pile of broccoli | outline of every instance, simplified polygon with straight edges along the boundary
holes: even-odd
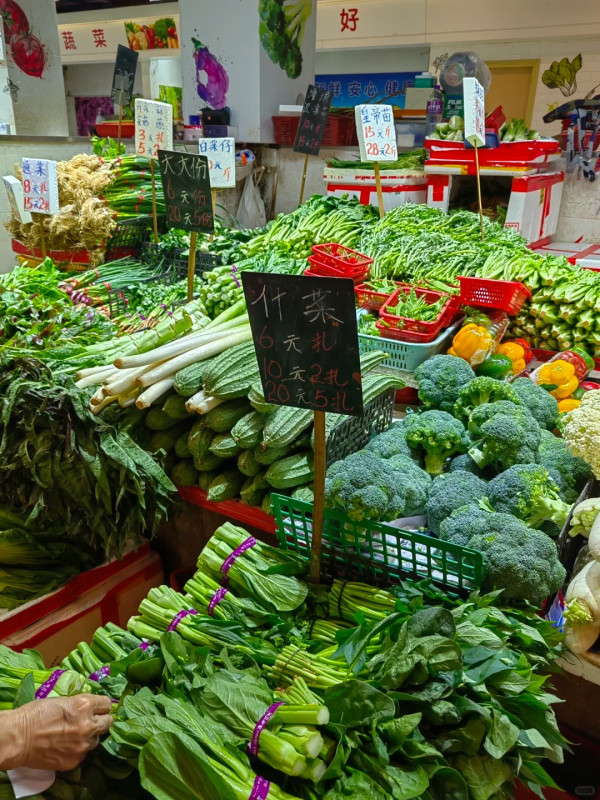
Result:
[[[461,358],[444,355],[436,355],[422,363],[417,369],[414,374],[419,387],[418,393],[420,401],[424,409],[438,409],[452,414],[461,389],[470,381],[475,378],[475,374],[469,364]]]
[[[405,421],[406,441],[411,450],[423,457],[426,471],[433,475],[441,474],[448,458],[457,453],[463,453],[469,448],[469,441],[463,424],[449,413],[439,410],[432,410],[417,414],[408,415]]]
[[[259,14],[260,18],[259,33],[263,48],[273,62],[277,64],[285,71],[289,78],[295,79],[301,76],[303,61],[301,47],[306,24],[312,12],[312,0],[296,0],[292,2],[285,0],[259,0]]]

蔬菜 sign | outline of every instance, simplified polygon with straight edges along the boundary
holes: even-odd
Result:
[[[361,158],[364,161],[382,162],[387,161],[397,161],[398,157],[397,142],[394,120],[393,110],[391,106],[378,104],[372,105],[368,104],[356,106],[355,110],[357,131],[358,135]]]

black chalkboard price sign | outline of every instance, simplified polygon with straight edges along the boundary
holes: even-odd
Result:
[[[361,379],[353,282],[349,279],[322,278],[243,272],[242,280],[266,403],[358,416],[363,411]]]
[[[139,53],[119,43],[116,57],[111,96],[113,103],[121,107],[129,105],[132,98]]]
[[[214,229],[214,221],[209,170],[207,157],[197,154],[159,150],[158,155],[165,200],[167,221],[168,227],[210,234]]]
[[[307,92],[293,149],[296,152],[315,156],[319,154],[322,143],[330,106],[334,93],[310,84]]]

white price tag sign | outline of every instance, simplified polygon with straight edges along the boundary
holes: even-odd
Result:
[[[202,138],[198,142],[199,153],[208,159],[211,188],[216,189],[234,188],[236,183],[235,170],[235,138]]]
[[[383,162],[396,161],[398,158],[397,141],[394,122],[393,110],[390,105],[367,104],[355,106],[356,124],[362,161]]]
[[[22,158],[22,172],[23,206],[25,211],[50,215],[58,213],[59,209],[59,204],[57,174],[57,162],[43,159]]]
[[[15,216],[19,219],[22,224],[28,224],[32,222],[32,218],[29,212],[24,210],[23,188],[21,182],[13,175],[3,176],[4,182],[10,206]]]
[[[480,147],[485,146],[485,93],[483,87],[476,78],[463,78],[465,139],[471,143],[474,147]]]
[[[141,99],[135,99],[135,144],[136,154],[150,158],[156,158],[159,150],[173,150],[173,108],[171,104]]]

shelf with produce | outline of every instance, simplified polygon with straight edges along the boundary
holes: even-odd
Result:
[[[182,499],[189,503],[243,524],[259,529],[269,534],[276,535],[276,524],[273,516],[265,513],[260,509],[235,500],[216,502],[208,501],[207,492],[195,486],[181,487],[177,490]]]

